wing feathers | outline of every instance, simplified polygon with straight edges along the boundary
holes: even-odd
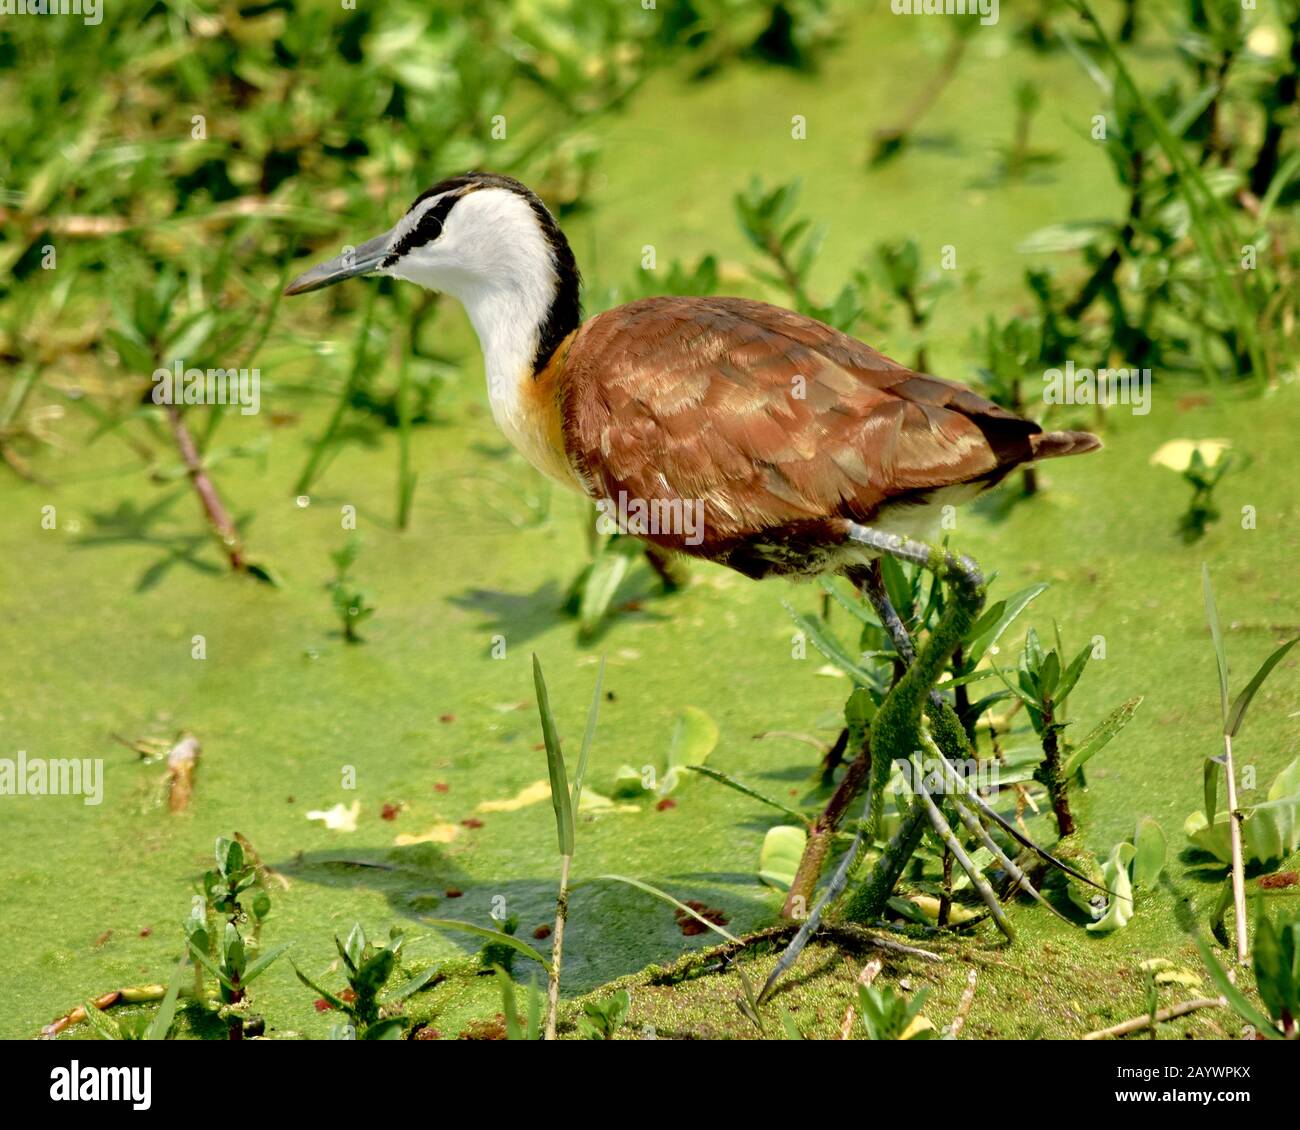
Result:
[[[558,406],[568,458],[594,498],[704,499],[707,536],[704,548],[796,524],[838,519],[872,520],[882,503],[920,491],[997,477],[1026,459],[1089,450],[1097,442],[1085,433],[1042,433],[1038,425],[1006,411],[958,384],[908,370],[865,345],[814,320],[767,304],[738,299],[662,298],[642,300],[596,316],[576,331],[561,359],[538,377]]]

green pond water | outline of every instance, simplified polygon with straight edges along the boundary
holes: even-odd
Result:
[[[23,1038],[89,995],[164,977],[179,953],[179,926],[217,835],[239,830],[292,885],[276,891],[265,940],[292,943],[294,961],[313,976],[334,960],[332,936],[359,920],[376,936],[396,922],[412,931],[411,956],[447,960],[474,952],[477,941],[420,927],[421,913],[486,923],[501,898],[525,937],[553,915],[558,866],[550,804],[482,813],[479,804],[511,798],[545,776],[529,654],[542,656],[563,734],[575,754],[600,654],[609,665],[589,784],[607,793],[619,765],[662,765],[675,712],[686,704],[707,710],[721,730],[710,764],[795,804],[817,798],[816,749],[760,731],[812,731],[829,741],[848,683],[823,673],[821,657],[794,660],[784,600],[808,612],[820,606],[816,588],[748,581],[717,568],[693,565],[690,588],[668,599],[640,566],[619,597],[638,601],[587,646],[558,606],[586,556],[579,500],[548,488],[495,432],[466,319],[448,304],[437,316],[443,346],[465,360],[432,425],[416,429],[412,457],[420,477],[409,531],[393,528],[396,431],[342,448],[302,507],[292,486],[327,411],[327,399],[279,397],[271,384],[310,377],[311,360],[277,335],[263,356],[263,414],[226,421],[222,443],[270,439],[263,458],[223,462],[216,476],[256,555],[279,570],[280,589],[224,575],[210,544],[160,570],[173,539],[203,531],[195,501],[181,484],[151,484],[128,449],[110,438],[41,457],[51,488],[4,478],[0,522],[0,754],[104,759],[103,804],[68,797],[0,798],[0,948],[6,955],[0,1035]],[[743,65],[703,84],[660,73],[622,114],[592,125],[604,149],[591,207],[566,226],[595,287],[625,284],[652,243],[661,263],[713,251],[730,263],[751,258],[732,220],[731,195],[752,176],[805,178],[804,208],[833,225],[816,281],[830,290],[877,239],[916,235],[929,262],[949,243],[957,249],[959,282],[936,312],[931,368],[962,380],[972,375],[968,333],[988,315],[1025,303],[1017,241],[1047,223],[1113,214],[1119,205],[1104,157],[1085,136],[1096,93],[1067,57],[1018,58],[1003,28],[985,35],[928,122],[923,143],[879,173],[863,170],[869,131],[897,117],[916,77],[936,65],[943,42],[911,25],[878,18],[856,24],[816,78]],[[1200,593],[1201,562],[1212,568],[1238,685],[1300,618],[1295,447],[1300,401],[1293,384],[1264,399],[1172,380],[1157,385],[1150,415],[1107,414],[1104,452],[1043,468],[1044,493],[1003,513],[994,505],[963,512],[953,542],[998,575],[995,596],[1043,579],[1053,584],[1024,622],[1060,627],[1068,647],[1104,635],[1107,658],[1092,663],[1072,704],[1080,732],[1132,695],[1147,696],[1134,723],[1089,767],[1089,787],[1078,799],[1087,844],[1103,854],[1147,814],[1170,836],[1169,876],[1205,912],[1218,888],[1183,856],[1182,819],[1201,802],[1201,758],[1215,751],[1219,706]],[[1011,911],[1025,935],[977,998],[967,1034],[1074,1034],[1144,1010],[1139,961],[1160,956],[1192,968],[1197,962],[1173,915],[1173,892],[1145,896],[1130,927],[1106,938],[1069,930],[1034,907]],[[760,842],[779,816],[705,780],[688,781],[671,807],[607,815],[580,825],[574,879],[618,871],[724,910],[733,933],[772,923],[782,896],[755,879]],[[638,892],[604,883],[574,893],[565,958],[565,993],[571,996],[710,942],[682,936],[669,908]],[[1254,461],[1218,489],[1223,518],[1192,548],[1174,534],[1188,487],[1148,458],[1166,438],[1225,437]],[[1239,761],[1256,769],[1261,790],[1300,751],[1295,660],[1263,689],[1239,744]],[[1008,139],[1011,84],[1028,71],[1045,83],[1035,143],[1060,152],[1061,161],[1022,185],[992,187],[996,145]],[[355,507],[365,544],[354,572],[379,610],[356,647],[338,639],[326,589],[345,505]],[[191,809],[172,815],[162,799],[162,766],[143,763],[109,735],[170,737],[183,728],[204,746]],[[331,1022],[281,961],[253,992],[271,1031],[322,1035]],[[494,986],[472,981],[426,994],[440,1030],[500,1007]],[[285,307],[283,323],[350,349],[356,314],[331,319],[316,295]],[[102,523],[123,505],[145,508],[175,496],[146,534],[101,543]],[[331,832],[305,813],[357,801],[356,831]],[[457,829],[451,842],[394,846],[443,824]],[[937,1002],[954,1004],[963,980],[939,978]],[[808,140],[790,139],[791,115],[807,115]],[[301,413],[296,425],[271,427],[271,410]],[[1055,424],[1095,425],[1088,408]],[[1241,528],[1241,507],[1257,508],[1257,529]],[[907,356],[908,344],[886,337],[872,343]],[[56,506],[58,529],[41,528],[46,505]],[[206,638],[206,659],[192,659],[194,636]]]

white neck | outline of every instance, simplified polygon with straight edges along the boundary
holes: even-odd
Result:
[[[463,304],[478,336],[483,356],[489,399],[495,420],[503,429],[519,413],[521,385],[533,378],[533,366],[541,328],[550,309],[554,283],[546,291],[536,286],[510,285],[495,282],[468,286],[457,296]]]

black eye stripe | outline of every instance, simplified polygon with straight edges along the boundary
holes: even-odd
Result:
[[[453,193],[443,197],[424,213],[414,227],[401,238],[388,252],[383,262],[383,267],[390,267],[401,257],[413,249],[436,240],[441,235],[448,214],[463,194]]]

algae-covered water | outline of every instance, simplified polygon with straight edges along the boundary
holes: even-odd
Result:
[[[827,673],[815,652],[796,660],[784,600],[807,612],[819,607],[818,590],[693,565],[690,587],[668,598],[640,565],[618,598],[623,607],[598,639],[583,645],[559,605],[587,554],[579,500],[550,489],[498,436],[487,409],[480,362],[462,312],[446,304],[437,317],[443,343],[462,369],[412,443],[419,481],[409,530],[394,528],[397,432],[380,429],[342,449],[304,501],[292,489],[329,402],[276,389],[311,377],[312,360],[277,332],[263,354],[264,413],[223,424],[222,443],[266,442],[260,457],[224,461],[214,473],[256,556],[278,570],[279,589],[225,574],[186,485],[151,483],[128,448],[108,436],[87,447],[76,417],[65,422],[66,448],[41,458],[48,486],[6,478],[0,486],[0,731],[6,756],[103,759],[103,803],[71,797],[2,798],[0,1035],[22,1038],[93,993],[164,978],[180,952],[179,928],[217,835],[239,831],[283,878],[264,932],[313,977],[335,959],[332,937],[360,919],[374,935],[403,924],[413,958],[446,960],[476,951],[478,941],[420,925],[422,915],[487,922],[503,906],[526,939],[553,915],[558,863],[551,805],[527,789],[547,776],[533,694],[530,652],[542,657],[563,736],[576,749],[600,655],[608,661],[589,784],[607,794],[620,765],[662,765],[678,709],[706,710],[721,732],[709,763],[793,804],[818,799],[817,749],[770,730],[832,736],[848,683]],[[1046,635],[1056,621],[1068,647],[1103,635],[1106,657],[1092,663],[1073,703],[1077,727],[1087,729],[1127,697],[1146,696],[1134,723],[1093,763],[1079,801],[1086,843],[1101,855],[1149,815],[1169,834],[1171,889],[1141,897],[1131,925],[1105,937],[1070,929],[1031,906],[1011,910],[1023,938],[982,975],[967,1035],[1075,1035],[1145,1010],[1140,962],[1155,957],[1198,966],[1173,908],[1186,895],[1204,912],[1219,888],[1183,852],[1182,820],[1201,803],[1201,759],[1215,751],[1219,702],[1201,598],[1200,563],[1211,566],[1238,683],[1297,625],[1295,447],[1300,401],[1293,384],[1263,398],[1173,380],[1157,384],[1151,414],[1108,413],[1102,453],[1046,466],[1038,498],[963,512],[952,541],[998,575],[995,594],[1048,580],[1031,618]],[[1086,137],[1096,92],[1066,56],[1019,60],[1045,83],[1035,141],[1062,159],[1024,183],[989,191],[996,145],[1009,137],[1009,34],[984,35],[908,158],[871,174],[863,166],[870,131],[896,117],[911,75],[937,62],[933,42],[902,22],[858,21],[815,78],[742,64],[703,84],[662,72],[619,114],[593,125],[604,146],[591,206],[566,225],[592,288],[626,285],[649,243],[662,263],[716,251],[726,264],[751,260],[732,218],[731,197],[752,176],[805,178],[804,207],[833,226],[814,280],[829,290],[878,239],[916,235],[927,258],[956,247],[956,286],[935,312],[931,367],[958,380],[971,377],[970,329],[1024,300],[1016,242],[1044,224],[1113,214],[1120,205],[1104,157]],[[756,880],[759,844],[780,816],[705,780],[689,780],[662,809],[651,801],[580,823],[574,879],[620,872],[721,910],[735,934],[773,923],[782,895]],[[711,943],[683,935],[670,908],[631,888],[592,882],[574,892],[565,955],[566,997]],[[1164,440],[1224,437],[1252,461],[1217,490],[1222,518],[1190,548],[1174,531],[1189,488],[1148,458]],[[1262,787],[1300,751],[1295,660],[1263,688],[1237,750]],[[364,542],[354,573],[378,610],[355,647],[339,638],[326,589],[351,506]],[[184,729],[203,743],[192,805],[172,814],[163,798],[163,769],[112,739],[171,738]],[[253,993],[271,1033],[323,1034],[331,1022],[281,961]],[[419,1004],[445,1036],[501,1007],[491,983],[453,977]],[[729,1004],[635,993],[637,1022],[733,1031]],[[348,350],[357,322],[308,297],[285,307],[282,323]],[[935,986],[938,1012],[955,1007],[966,973],[921,971]],[[354,832],[330,830],[307,812],[359,804]],[[831,1023],[809,982],[809,1024]],[[790,138],[791,115],[807,116],[807,140]],[[1056,425],[1095,426],[1090,408]]]

